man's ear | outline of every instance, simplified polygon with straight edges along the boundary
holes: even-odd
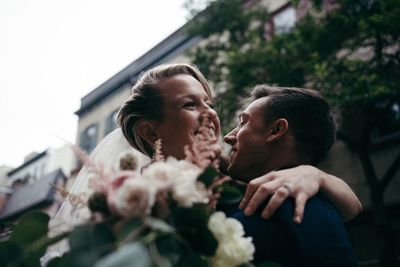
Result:
[[[159,138],[155,130],[155,122],[151,121],[147,121],[143,120],[143,121],[138,122],[137,129],[137,134],[146,141],[149,145],[153,146],[156,140]]]
[[[266,139],[267,142],[272,142],[276,141],[280,139],[288,132],[289,128],[289,124],[287,120],[283,118],[280,118],[271,123],[269,133]]]

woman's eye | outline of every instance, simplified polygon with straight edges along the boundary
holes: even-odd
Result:
[[[215,104],[213,103],[207,103],[207,104],[211,109],[215,109]]]
[[[184,105],[185,108],[192,108],[196,106],[196,103],[191,101],[192,102],[186,102]]]

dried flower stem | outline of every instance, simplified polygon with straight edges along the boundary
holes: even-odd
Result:
[[[99,163],[94,162],[85,151],[78,147],[79,146],[72,145],[71,147],[73,151],[80,161],[81,160],[84,164],[84,165],[88,170],[96,173],[100,176],[101,179],[107,179],[107,174],[105,173],[103,165]]]
[[[160,137],[159,140],[158,138],[154,144],[154,151],[153,161],[157,162],[160,161],[165,161],[165,158],[162,152],[162,141]]]
[[[65,199],[67,199],[74,208],[80,209],[87,206],[87,202],[84,196],[82,195],[71,194],[67,189],[58,186],[53,183],[50,183],[51,186]]]

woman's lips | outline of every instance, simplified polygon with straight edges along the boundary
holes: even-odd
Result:
[[[208,138],[212,141],[214,141],[218,142],[218,138],[216,134],[215,126],[209,126],[207,127],[208,129],[206,133],[208,134]],[[194,136],[195,135],[199,133],[199,128],[201,127],[197,128],[193,131]]]

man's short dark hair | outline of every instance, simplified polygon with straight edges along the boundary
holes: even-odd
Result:
[[[266,85],[258,85],[253,90],[251,94],[253,100],[269,96],[269,100],[265,102],[264,106],[266,123],[270,123],[275,120],[280,118],[284,118],[288,121],[290,130],[296,140],[297,150],[301,153],[298,155],[311,162],[304,162],[311,164],[316,164],[326,156],[334,142],[336,137],[336,125],[333,111],[326,100],[318,91],[302,88],[280,87],[274,87]]]

